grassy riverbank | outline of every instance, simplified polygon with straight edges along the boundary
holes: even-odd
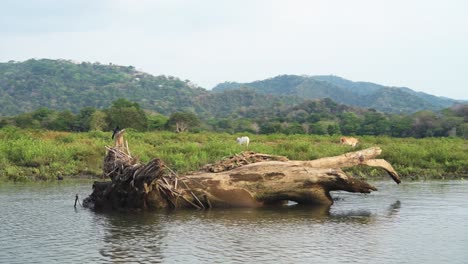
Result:
[[[37,130],[23,130],[9,127],[0,130],[0,181],[21,181],[54,180],[60,175],[66,178],[74,178],[82,176],[100,177],[105,150],[104,146],[113,144],[110,132],[67,133]],[[423,139],[378,137],[360,137],[361,143],[355,150],[376,146],[383,148],[382,158],[390,162],[403,178],[429,178],[440,179],[446,177],[463,177],[468,175],[468,141],[458,138],[427,138]],[[194,133],[148,132],[144,133],[129,131],[125,134],[133,156],[138,156],[143,163],[155,157],[161,158],[167,165],[181,174],[196,170],[205,164],[213,162],[227,156],[243,151],[245,147],[237,145],[235,141],[236,135],[221,133]],[[249,135],[251,142],[249,149],[256,152],[285,156],[290,159],[305,160],[337,155],[354,150],[350,147],[338,145],[338,136],[292,135],[273,134],[275,135]],[[370,177],[382,175],[382,170],[356,167],[349,170],[350,173]]]

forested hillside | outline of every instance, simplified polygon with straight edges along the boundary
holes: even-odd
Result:
[[[43,106],[55,110],[69,110],[75,113],[86,106],[102,109],[110,106],[113,101],[122,98],[137,103],[144,109],[167,115],[177,111],[189,111],[197,113],[205,118],[227,116],[239,111],[245,111],[252,109],[270,108],[274,106],[283,105],[291,106],[309,99],[318,99],[329,98],[338,103],[366,108],[370,108],[389,113],[412,113],[422,110],[439,110],[450,107],[458,101],[434,96],[404,88],[387,87],[367,82],[354,82],[335,76],[309,76],[283,75],[260,81],[249,83],[223,83],[216,86],[212,92],[194,85],[188,80],[184,81],[172,76],[154,76],[137,70],[132,66],[105,65],[86,62],[78,63],[64,60],[33,59],[23,62],[0,63],[0,115],[6,116],[33,111]]]
[[[296,97],[269,95],[254,92],[249,90],[229,91],[222,93],[213,93],[197,86],[187,80],[183,81],[175,77],[169,76],[154,76],[138,71],[132,66],[103,65],[98,63],[83,62],[79,63],[63,60],[50,60],[46,59],[38,60],[33,59],[23,62],[0,63],[0,116],[9,116],[32,111],[44,107],[54,110],[69,110],[75,113],[86,107],[101,109],[110,107],[113,101],[122,98],[137,103],[144,109],[166,115],[179,111],[193,112],[204,118],[228,116],[240,109],[244,110],[254,108],[271,107],[276,104],[294,104],[303,100]]]
[[[207,117],[223,118],[221,117],[243,117],[247,115],[258,115],[259,112],[267,111],[273,109],[289,107],[295,105],[304,101],[304,100],[295,96],[289,96],[273,95],[258,93],[249,89],[240,89],[236,90],[227,90],[220,93],[212,93],[200,96],[196,99],[196,103],[206,112],[204,120]]]
[[[389,87],[367,82],[354,82],[335,76],[309,76],[287,75],[282,75],[265,80],[248,83],[242,83],[228,82],[222,83],[213,88],[213,91],[221,91],[237,89],[241,87],[266,94],[296,96],[306,99],[318,99],[329,98],[336,102],[349,105],[367,108],[372,108],[383,112],[394,113],[413,113],[422,110],[430,110],[437,111],[451,106],[459,102],[455,100],[431,95],[420,92],[416,92],[408,88],[396,87]]]
[[[63,60],[36,60],[32,59],[24,62],[18,62],[0,63],[0,115],[12,115],[35,110],[41,107],[45,107],[56,110],[69,110],[76,112],[85,107],[104,108],[110,106],[113,101],[122,98],[137,102],[144,108],[167,114],[177,110],[197,108],[193,98],[209,93],[205,90],[194,86],[188,81],[183,81],[177,78],[169,76],[154,76],[138,71],[132,66],[103,65],[98,63],[75,63]]]
[[[205,90],[188,81],[169,76],[154,76],[138,71],[132,66],[102,65],[98,63],[75,63],[68,60],[43,60],[0,63],[0,127],[13,126],[23,128],[43,129],[63,131],[88,131],[92,130],[109,131],[118,126],[144,131],[158,130],[185,131],[215,131],[232,133],[247,132],[259,134],[282,133],[288,134],[349,135],[388,135],[396,137],[432,137],[457,136],[468,138],[468,104],[460,104],[440,109],[444,105],[450,105],[457,101],[414,92],[406,88],[391,88],[369,83],[352,82],[335,76],[317,76],[313,77],[286,75],[247,84],[225,83],[218,85],[214,91]]]

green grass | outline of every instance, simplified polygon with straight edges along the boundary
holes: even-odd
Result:
[[[427,138],[423,139],[379,137],[360,137],[361,143],[355,149],[339,144],[338,136],[296,135],[258,135],[248,134],[251,140],[248,150],[268,154],[285,156],[297,160],[309,160],[329,156],[339,155],[347,152],[375,146],[381,147],[383,151],[380,157],[390,162],[403,178],[433,178],[460,177],[468,175],[468,141],[458,138]],[[105,145],[112,145],[111,133],[95,131],[84,133],[71,133],[36,130],[24,130],[8,127],[0,130],[0,181],[19,181],[54,180],[59,174],[67,178],[76,178],[83,175],[101,177],[103,159],[105,155]],[[171,168],[181,174],[197,170],[204,165],[243,151],[247,147],[238,145],[235,140],[239,135],[232,135],[224,133],[193,133],[149,132],[143,133],[127,130],[126,136],[132,155],[138,157],[143,164],[156,157],[160,158]],[[349,173],[365,177],[372,177],[384,174],[381,169],[356,167],[348,170]]]

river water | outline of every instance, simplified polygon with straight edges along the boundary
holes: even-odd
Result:
[[[91,183],[66,183],[18,185],[10,184],[0,186],[0,263],[259,263],[468,263],[468,181],[447,181],[407,182],[397,185],[390,181],[372,182],[380,190],[367,195],[338,192],[331,193],[336,201],[330,208],[307,208],[292,206],[276,209],[231,209],[204,211],[189,210],[129,213],[96,213],[80,207],[73,207],[76,192],[83,200],[91,191]]]

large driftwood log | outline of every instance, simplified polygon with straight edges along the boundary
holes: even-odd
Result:
[[[379,167],[386,171],[396,183],[400,183],[400,179],[397,173],[388,162],[382,159],[373,159],[381,153],[381,149],[376,147],[348,153],[338,156],[306,161],[289,160],[284,157],[248,152],[244,152],[211,165],[205,166],[204,170],[181,177],[169,168],[159,159],[154,159],[145,165],[137,163],[135,159],[130,156],[127,145],[123,151],[119,141],[115,148],[107,147],[107,154],[104,161],[104,176],[109,177],[111,182],[96,182],[93,186],[93,193],[83,201],[84,206],[97,209],[109,208],[114,209],[180,208],[191,207],[201,209],[216,207],[259,207],[269,205],[281,205],[288,201],[292,201],[302,204],[319,204],[330,205],[334,202],[329,191],[344,191],[362,193],[369,193],[378,189],[362,180],[357,179],[345,173],[342,168],[357,166],[366,166]]]
[[[371,148],[338,156],[308,161],[267,161],[249,164],[227,171],[215,173],[199,172],[189,176],[189,186],[196,195],[206,196],[213,206],[257,207],[269,204],[281,204],[287,201],[294,201],[301,204],[332,204],[333,200],[329,192],[342,190],[350,192],[369,193],[378,189],[366,182],[352,177],[343,172],[341,168],[359,165],[364,165],[382,168],[388,172],[395,182],[400,183],[400,178],[390,164],[384,160],[372,159],[381,153],[381,148]]]

